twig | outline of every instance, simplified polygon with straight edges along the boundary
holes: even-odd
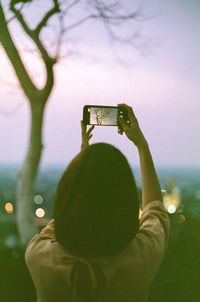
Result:
[[[59,13],[60,11],[59,4],[57,0],[54,0],[54,6],[51,10],[47,12],[41,21],[37,26],[34,31],[37,35],[39,35],[42,28],[45,27],[48,21],[51,17],[52,16],[56,13]]]

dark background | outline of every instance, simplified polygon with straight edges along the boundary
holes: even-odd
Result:
[[[164,168],[158,170],[161,186],[169,191],[169,183],[174,182],[181,192],[181,204],[176,213],[169,215],[171,223],[170,230],[170,237],[167,251],[162,264],[154,280],[151,288],[148,302],[182,302],[187,301],[194,302],[199,301],[200,293],[200,169],[190,169]],[[6,202],[13,202],[15,211],[15,183],[17,167],[2,167],[0,174],[0,301],[7,302],[15,301],[16,302],[29,302],[36,301],[36,296],[34,287],[24,261],[24,249],[20,248],[15,220],[15,214],[6,214],[4,207]],[[63,171],[62,169],[51,168],[53,169],[47,169],[40,173],[35,188],[35,194],[41,194],[44,199],[41,207],[45,208],[46,213],[45,218],[51,218],[51,209],[57,183]],[[137,169],[134,173],[139,186],[140,186],[140,179],[139,172]],[[36,223],[42,227],[46,220],[37,218]],[[33,203],[33,212],[39,206]],[[185,220],[183,221],[180,215],[185,215]]]

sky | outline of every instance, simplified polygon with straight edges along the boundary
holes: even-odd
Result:
[[[66,165],[80,151],[81,139],[80,123],[83,107],[86,104],[114,106],[123,102],[133,107],[143,132],[147,138],[156,166],[184,166],[189,167],[200,166],[200,91],[199,87],[200,75],[200,62],[199,58],[200,48],[200,2],[196,0],[151,0],[142,2],[142,11],[146,19],[135,24],[135,28],[140,33],[139,48],[134,48],[110,44],[102,25],[90,22],[71,33],[63,48],[68,52],[75,49],[82,54],[77,54],[63,58],[55,67],[55,85],[46,108],[43,131],[44,143],[44,149],[41,162],[42,166],[55,165]],[[22,163],[27,148],[30,117],[28,104],[17,82],[9,62],[1,48],[0,50],[0,164]],[[116,127],[95,127],[91,143],[100,142],[108,142],[119,148],[127,157],[131,165],[138,166],[139,162],[136,148],[126,137],[118,135]],[[19,47],[30,72],[38,86],[42,86],[44,80],[42,64],[29,49],[29,42],[23,35],[18,25],[14,23],[9,26],[15,41]],[[126,0],[122,1],[131,9],[134,1]],[[38,12],[38,8],[31,12],[34,19]],[[121,33],[128,29],[120,27]]]

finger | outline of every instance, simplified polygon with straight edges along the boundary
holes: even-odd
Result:
[[[122,103],[123,104],[118,104],[118,106],[124,108],[126,111],[127,109],[128,115],[128,117],[130,121],[131,125],[135,123],[138,123],[137,119],[133,111],[132,107],[131,107],[126,104]]]
[[[128,108],[132,108],[132,107],[124,103],[120,103],[122,104],[118,104],[118,107],[122,107],[128,109]]]
[[[81,120],[81,126],[82,134],[85,134],[86,132],[87,125],[84,124],[83,120]]]
[[[118,132],[124,133],[123,132],[123,130],[121,126],[120,125],[119,123],[118,125]]]
[[[123,134],[123,130],[118,129],[118,132],[121,136]]]
[[[91,126],[87,132],[87,135],[91,135],[90,134],[93,130],[95,126],[93,124],[92,128]]]
[[[123,131],[125,131],[130,127],[126,125],[128,124],[124,121],[123,117],[119,117],[118,119],[120,127]]]
[[[84,120],[79,121],[81,122],[81,127],[86,127],[87,125],[82,121]]]

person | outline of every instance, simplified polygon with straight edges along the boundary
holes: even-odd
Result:
[[[140,220],[138,216],[139,202],[133,174],[125,156],[116,147],[105,143],[89,144],[94,126],[87,130],[82,121],[82,140],[81,151],[71,162],[62,176],[58,186],[54,204],[53,218],[44,229],[29,242],[25,255],[26,262],[36,288],[38,302],[62,302],[66,301],[75,302],[146,302],[152,280],[162,261],[167,245],[169,230],[169,220],[163,206],[161,190],[148,144],[141,130],[132,108],[125,104],[119,104],[128,111],[128,122],[119,117],[119,134],[125,133],[128,139],[137,147],[139,154],[142,179],[142,214]]]

